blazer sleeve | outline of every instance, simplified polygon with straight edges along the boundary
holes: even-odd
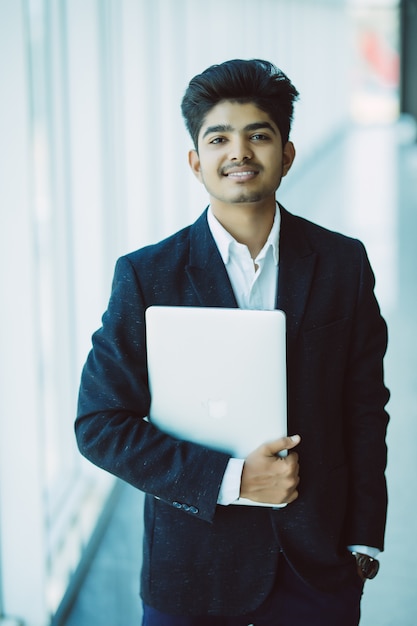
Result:
[[[216,508],[218,493],[229,456],[186,441],[178,440],[161,432],[144,418],[148,415],[150,404],[146,357],[145,307],[144,298],[137,275],[128,257],[122,257],[117,263],[108,307],[102,319],[102,327],[93,334],[92,347],[82,372],[75,431],[80,452],[93,463],[145,492],[165,501],[189,514],[211,522]]]
[[[347,543],[367,545],[383,549],[387,502],[387,493],[385,475],[387,452],[385,440],[388,417],[385,407],[389,398],[389,392],[384,384],[383,360],[387,346],[387,328],[374,295],[375,279],[364,248],[360,243],[361,259],[355,312],[344,396],[344,404],[348,425],[346,436],[348,440],[350,479],[350,490],[348,505]]]

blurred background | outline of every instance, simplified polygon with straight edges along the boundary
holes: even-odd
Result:
[[[366,626],[417,626],[415,557],[417,465],[414,449],[416,437],[417,355],[415,308],[417,301],[417,141],[417,0],[234,0],[0,0],[0,285],[0,626],[132,626],[140,623],[139,578],[141,539],[141,494],[87,463],[77,452],[73,429],[80,372],[108,299],[115,260],[122,254],[156,241],[194,220],[206,206],[206,194],[188,170],[187,152],[191,145],[180,116],[180,102],[189,79],[210,65],[232,58],[266,58],[285,70],[300,92],[292,135],[297,151],[296,163],[277,196],[290,211],[364,240],[376,275],[378,298],[390,329],[390,345],[386,361],[386,382],[391,389],[388,476],[390,500],[386,548],[379,577],[366,585],[362,623]]]

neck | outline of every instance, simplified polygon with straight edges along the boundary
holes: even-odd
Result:
[[[220,206],[216,203],[210,205],[214,215],[222,225],[232,236],[237,241],[247,246],[253,259],[255,259],[263,247],[269,235],[273,225],[276,211],[276,205],[275,201],[262,207],[242,204],[227,205],[227,207]]]

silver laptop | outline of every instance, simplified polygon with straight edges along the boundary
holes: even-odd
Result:
[[[147,352],[151,398],[150,421],[163,431],[176,437],[226,452],[237,458],[244,458],[261,444],[287,434],[286,369],[286,333],[284,312],[277,310],[271,311],[194,307],[151,306],[146,312]],[[253,501],[240,498],[236,504],[261,505]],[[262,502],[261,506],[278,506]]]

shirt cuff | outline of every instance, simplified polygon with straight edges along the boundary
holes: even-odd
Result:
[[[244,459],[230,458],[225,471],[218,496],[217,503],[223,505],[228,505],[237,500],[238,500],[240,492],[241,477],[244,463]]]
[[[371,557],[372,558],[376,558],[380,552],[380,550],[376,548],[362,545],[351,545],[347,546],[348,550],[352,552],[357,552]]]

